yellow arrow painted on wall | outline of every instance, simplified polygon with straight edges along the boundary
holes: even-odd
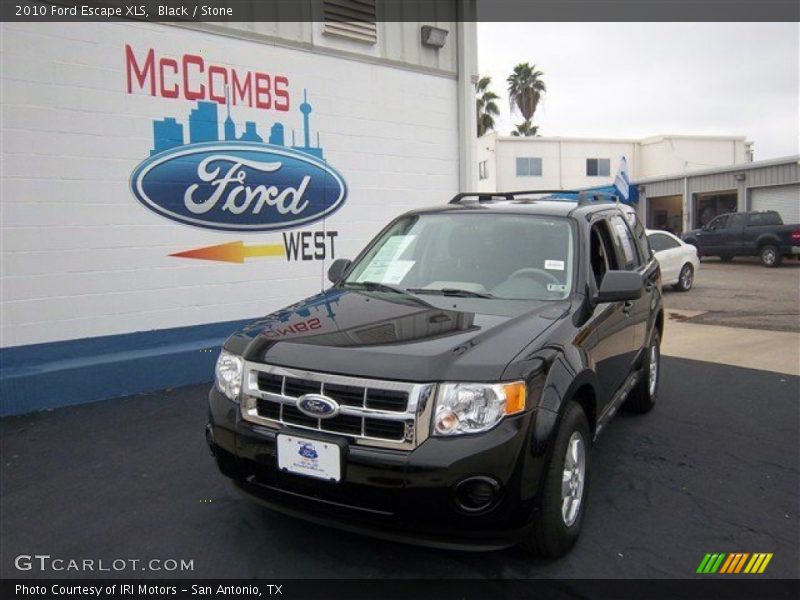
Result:
[[[246,258],[285,256],[285,248],[283,244],[246,245],[241,241],[236,241],[223,244],[205,247],[172,254],[169,255],[175,257],[237,263],[243,263]]]

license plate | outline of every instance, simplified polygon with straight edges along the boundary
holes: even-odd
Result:
[[[291,435],[277,435],[277,457],[279,470],[325,480],[340,481],[341,477],[341,450],[338,444]]]

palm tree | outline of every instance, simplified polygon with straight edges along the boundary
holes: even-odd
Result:
[[[532,125],[531,121],[542,96],[546,91],[546,86],[542,78],[544,74],[533,65],[526,62],[516,65],[511,75],[507,78],[509,99],[512,111],[516,108],[521,114],[525,120],[522,124],[518,125],[516,134],[512,131],[512,135],[536,135],[537,128]]]
[[[532,125],[527,121],[520,124],[516,125],[516,129],[511,131],[511,136],[536,136],[538,133],[538,126]]]
[[[477,127],[477,132],[479,137],[483,135],[487,132],[494,129],[495,125],[495,116],[499,116],[499,109],[496,102],[500,97],[489,89],[491,82],[491,77],[485,76],[480,78],[476,85]]]

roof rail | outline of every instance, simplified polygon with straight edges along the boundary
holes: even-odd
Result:
[[[516,197],[521,195],[536,194],[552,194],[565,193],[576,194],[581,192],[573,190],[538,189],[540,190],[525,190],[505,192],[465,192],[456,194],[449,202],[449,204],[459,204],[464,198],[477,198],[477,202],[488,202],[497,198],[507,200],[512,200]]]
[[[578,202],[579,206],[598,202],[611,203],[619,203],[620,199],[618,195],[606,192],[601,192],[588,190],[584,190],[578,193]]]

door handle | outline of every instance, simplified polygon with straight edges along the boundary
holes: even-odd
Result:
[[[623,305],[622,311],[624,315],[628,316],[630,313],[633,307],[633,302],[631,301],[626,301]]]

